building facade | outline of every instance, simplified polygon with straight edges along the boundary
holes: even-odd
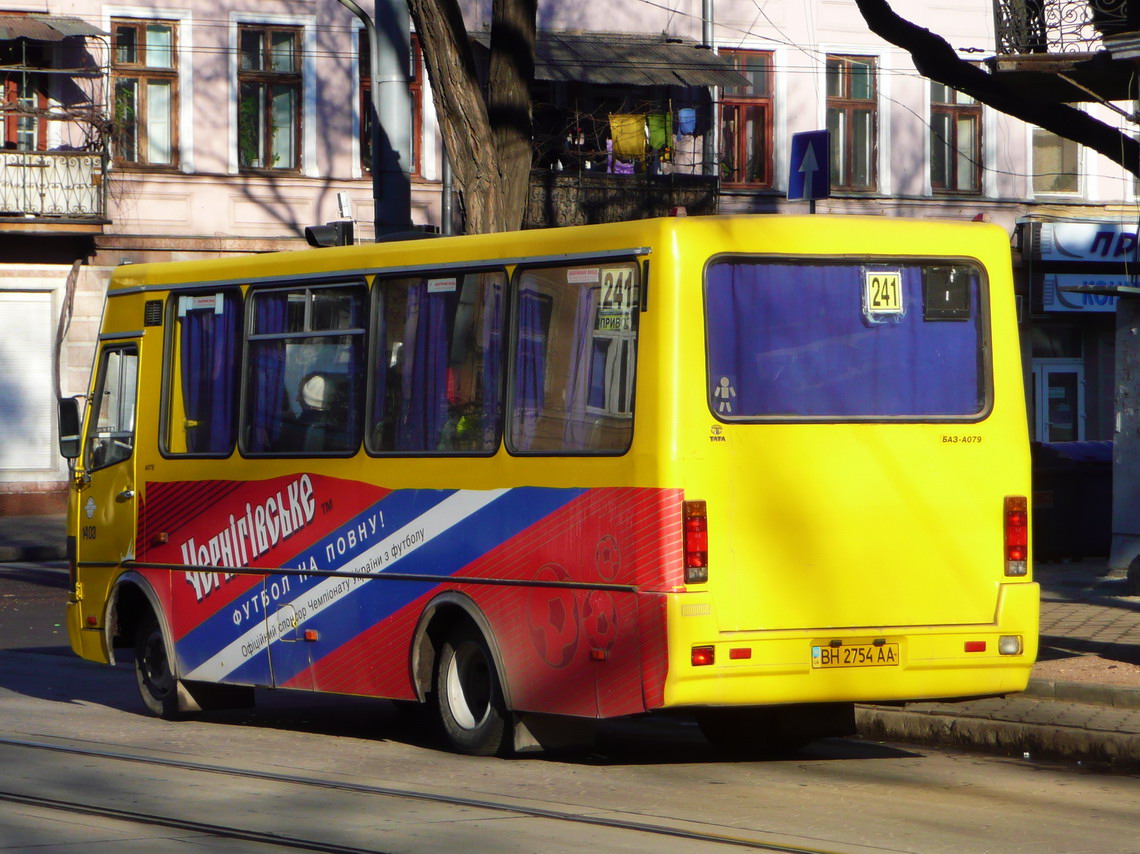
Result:
[[[618,0],[604,6],[548,0],[539,3],[539,53],[534,92],[535,158],[526,224],[531,227],[651,215],[684,206],[690,212],[806,212],[808,203],[785,198],[793,175],[792,138],[801,131],[830,131],[831,196],[816,203],[818,212],[989,220],[1007,228],[1015,249],[1033,437],[1043,442],[1112,438],[1113,321],[1109,302],[1081,302],[1064,296],[1062,275],[1105,273],[1088,254],[1104,248],[1119,263],[1136,244],[1137,186],[1131,175],[1098,155],[919,76],[909,55],[871,35],[853,0],[718,0],[711,18],[700,0]],[[303,227],[341,217],[338,195],[350,200],[358,239],[372,239],[368,56],[360,22],[336,0],[104,3],[97,0],[9,0],[0,10],[5,146],[0,156],[0,296],[8,322],[0,351],[0,411],[19,440],[0,449],[0,513],[36,512],[57,506],[68,471],[55,452],[54,399],[84,392],[106,281],[117,264],[301,248]],[[414,40],[409,66],[413,223],[440,229],[445,168],[437,118],[420,48]],[[991,0],[894,0],[897,13],[943,36],[964,58],[981,63],[996,56],[995,5]],[[1059,263],[1051,253],[1077,239],[1073,223],[1092,229],[1096,249]],[[490,19],[489,4],[472,3],[466,14],[477,53]],[[1128,121],[1107,103],[1085,109],[1123,128]]]

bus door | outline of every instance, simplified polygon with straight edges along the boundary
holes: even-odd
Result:
[[[102,345],[97,362],[97,376],[93,394],[88,406],[81,467],[77,474],[77,486],[73,499],[78,504],[74,516],[77,520],[76,558],[79,565],[117,566],[133,557],[138,504],[134,463],[134,454],[139,354],[138,339],[109,341]]]
[[[266,608],[266,630],[270,641],[268,645],[273,688],[284,687],[311,690],[315,687],[313,683],[310,652],[312,644],[309,638],[315,639],[315,634],[307,637],[297,610],[298,605],[284,603]],[[265,588],[272,589],[272,585],[280,583],[281,576],[271,576],[265,579]]]

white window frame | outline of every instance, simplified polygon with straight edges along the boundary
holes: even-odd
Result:
[[[227,158],[229,175],[238,175],[240,171],[238,152],[239,57],[239,31],[242,25],[283,26],[301,28],[301,148],[300,171],[304,177],[321,177],[317,161],[317,131],[315,118],[317,114],[316,15],[290,15],[241,11],[230,13],[228,25],[228,47],[230,96],[228,101],[229,115],[229,134]]]
[[[890,82],[896,69],[889,61],[889,54],[869,51],[865,45],[829,44],[819,46],[818,52],[824,59],[818,63],[816,90],[819,94],[817,128],[826,128],[828,115],[827,93],[827,69],[826,56],[864,57],[875,61],[876,121],[875,132],[876,158],[876,187],[872,190],[855,192],[852,198],[863,196],[889,196],[893,191],[893,181],[890,168],[891,160],[891,91]],[[849,191],[842,191],[842,197],[846,197]]]
[[[1037,164],[1035,154],[1034,138],[1037,130],[1052,133],[1035,125],[1027,125],[1027,162],[1029,166],[1027,180],[1027,197],[1034,200],[1041,199],[1049,200],[1056,199],[1082,199],[1087,190],[1086,159],[1086,148],[1079,143],[1073,142],[1077,147],[1077,164],[1076,168],[1077,188],[1074,192],[1038,192],[1034,186],[1037,173]]]
[[[111,20],[119,18],[136,19],[150,21],[170,21],[178,24],[178,36],[176,43],[179,95],[178,115],[175,120],[178,124],[178,147],[179,171],[186,174],[194,173],[194,133],[193,110],[194,96],[192,67],[194,58],[193,17],[191,10],[182,8],[127,6],[103,6],[103,30],[111,33]]]

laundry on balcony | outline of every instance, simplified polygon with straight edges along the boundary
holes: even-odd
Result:
[[[641,159],[645,156],[647,138],[646,131],[646,114],[610,114],[609,118],[611,135],[613,142],[613,154],[617,157],[623,159]]]

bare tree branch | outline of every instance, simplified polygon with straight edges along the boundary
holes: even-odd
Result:
[[[1091,148],[1135,175],[1140,176],[1140,143],[1129,134],[1091,116],[1082,110],[1054,100],[1036,98],[1022,89],[1014,89],[975,65],[960,58],[949,43],[940,36],[897,15],[886,0],[854,0],[872,32],[910,54],[918,71],[926,77],[962,92],[1004,113]]]

